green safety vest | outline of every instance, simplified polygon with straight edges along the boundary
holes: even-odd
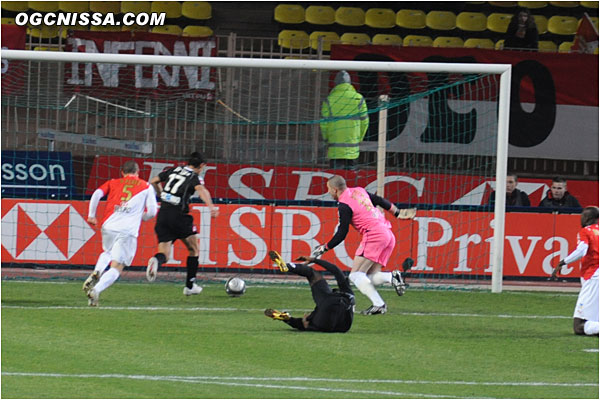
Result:
[[[321,112],[323,119],[320,125],[322,134],[324,139],[328,144],[328,151],[327,155],[329,159],[357,159],[359,155],[359,144],[363,139],[365,135],[369,124],[368,111],[366,103],[363,96],[355,90],[351,84],[347,83],[343,83],[334,87],[334,88],[323,103]]]

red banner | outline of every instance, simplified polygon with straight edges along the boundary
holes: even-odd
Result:
[[[535,103],[539,90],[550,90],[556,98],[556,104],[598,106],[598,56],[582,54],[570,54],[535,52],[502,51],[479,49],[457,48],[405,47],[374,45],[362,46],[342,45],[332,45],[331,60],[359,60],[419,62],[446,62],[512,64],[513,87],[517,86],[518,101]],[[360,90],[360,80],[356,79],[357,86]]]
[[[213,69],[208,67],[180,66],[106,64],[98,63],[74,63],[65,63],[65,89],[93,94],[100,97],[109,96],[139,96],[182,97],[192,99],[203,99],[212,100],[214,96],[216,78]],[[167,55],[197,57],[216,57],[216,38],[198,38],[143,32],[103,32],[73,31],[67,39],[66,51],[77,52],[127,54]]]
[[[210,191],[213,198],[231,199],[272,200],[333,200],[327,193],[326,181],[335,173],[344,176],[350,186],[361,186],[372,192],[376,192],[376,169],[363,169],[357,172],[342,170],[324,172],[319,169],[229,164],[207,165],[205,177],[206,186]],[[396,203],[471,205],[487,205],[490,192],[496,188],[494,178],[468,175],[426,174],[387,172],[385,179],[385,197]],[[90,194],[107,180],[120,177],[120,166],[127,160],[135,160],[140,167],[140,176],[147,180],[155,176],[164,169],[182,164],[172,160],[152,160],[114,156],[97,156],[93,165],[85,194]],[[599,186],[597,181],[568,181],[568,191],[577,198],[583,206],[598,205]],[[532,206],[537,206],[549,190],[550,180],[524,178],[519,180],[518,188],[528,193]]]
[[[333,45],[330,59],[365,61],[461,63],[492,63],[512,65],[508,157],[539,158],[565,160],[598,160],[598,59],[597,55],[507,51],[459,48],[405,47],[374,45],[365,46]],[[455,92],[443,91],[409,103],[402,109],[409,123],[397,123],[388,116],[388,151],[401,152],[413,151],[424,153],[437,152],[455,154],[481,154],[475,144],[488,138],[487,133],[496,129],[495,104],[499,79],[492,77],[482,77],[468,85],[462,85]],[[369,107],[376,106],[379,95],[386,94],[395,102],[407,97],[419,83],[421,91],[442,87],[462,74],[418,74],[420,79],[414,79],[415,74],[353,73],[353,84],[365,97]],[[426,111],[425,119],[433,131],[406,128],[419,120],[422,109]],[[451,106],[467,96],[462,113]],[[437,150],[432,141],[456,146],[445,146]],[[452,121],[469,121],[460,126]],[[432,129],[444,123],[445,129]]]
[[[25,72],[23,68],[25,67],[26,63],[19,61],[2,59],[1,75],[2,77],[1,94],[6,95],[20,91],[24,85]],[[21,50],[25,50],[26,34],[26,28],[14,25],[2,24],[1,27],[1,42],[2,49]]]
[[[220,214],[216,219],[211,218],[207,206],[193,203],[190,210],[199,231],[200,265],[209,268],[272,269],[267,253],[271,248],[279,251],[286,260],[308,254],[313,247],[330,239],[337,225],[337,208],[218,205]],[[100,230],[92,228],[85,220],[88,204],[81,201],[68,202],[2,199],[2,263],[26,263],[84,265],[94,265],[102,249]],[[405,221],[389,218],[398,241],[387,270],[397,268],[407,256],[416,260],[415,272],[429,274],[477,276],[490,275],[491,245],[493,232],[491,227],[493,215],[489,213],[449,211],[419,211],[414,221]],[[506,239],[504,247],[504,275],[518,277],[548,277],[552,271],[552,265],[575,248],[579,222],[579,215],[564,215],[509,213],[506,220]],[[153,229],[155,221],[142,222],[134,266],[144,266],[156,250],[157,242]],[[323,257],[347,270],[360,241],[358,233],[352,228],[345,241],[327,254]],[[178,241],[167,266],[184,267],[188,251]],[[568,277],[578,277],[578,267],[574,264],[563,270]],[[101,202],[98,211],[99,216],[103,215],[105,202]]]

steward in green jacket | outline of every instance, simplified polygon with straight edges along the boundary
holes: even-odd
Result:
[[[345,71],[340,71],[336,76],[334,82],[336,86],[332,90],[327,98],[323,103],[321,112],[323,120],[320,125],[322,134],[329,147],[327,155],[330,160],[330,168],[338,168],[353,169],[359,156],[359,143],[363,140],[369,124],[368,109],[363,96],[355,90],[351,83],[350,75]]]

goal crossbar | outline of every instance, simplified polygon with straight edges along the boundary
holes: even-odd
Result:
[[[506,184],[510,98],[511,64],[443,63],[358,61],[316,60],[237,58],[217,57],[203,57],[148,55],[68,52],[51,52],[2,49],[0,53],[2,59],[11,60],[58,62],[98,63],[152,65],[189,66],[202,67],[288,69],[370,71],[435,73],[435,72],[454,73],[479,73],[500,75],[500,86],[498,109],[498,128],[496,162],[496,188],[503,188]],[[492,257],[492,292],[502,292],[502,280],[505,221],[505,196],[497,196],[494,211]]]

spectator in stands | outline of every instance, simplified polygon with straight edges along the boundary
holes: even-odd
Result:
[[[528,9],[524,8],[519,8],[511,20],[508,26],[505,38],[504,47],[506,49],[530,49],[537,50],[538,46],[538,29],[535,20]]]
[[[555,176],[552,180],[551,186],[547,193],[545,198],[540,202],[539,207],[559,208],[562,207],[581,208],[581,206],[577,199],[567,191],[567,183],[566,179],[560,176]]]
[[[528,195],[524,192],[516,188],[518,183],[518,178],[515,173],[509,172],[506,178],[506,206],[531,206],[530,201]],[[490,195],[489,199],[488,204],[492,205],[495,204],[495,190]]]
[[[320,125],[323,138],[328,144],[328,151],[327,155],[330,160],[330,168],[354,169],[359,155],[359,143],[363,140],[369,125],[368,110],[364,97],[352,87],[350,75],[344,70],[337,73],[334,82],[335,86],[322,105],[322,116],[323,120]]]

